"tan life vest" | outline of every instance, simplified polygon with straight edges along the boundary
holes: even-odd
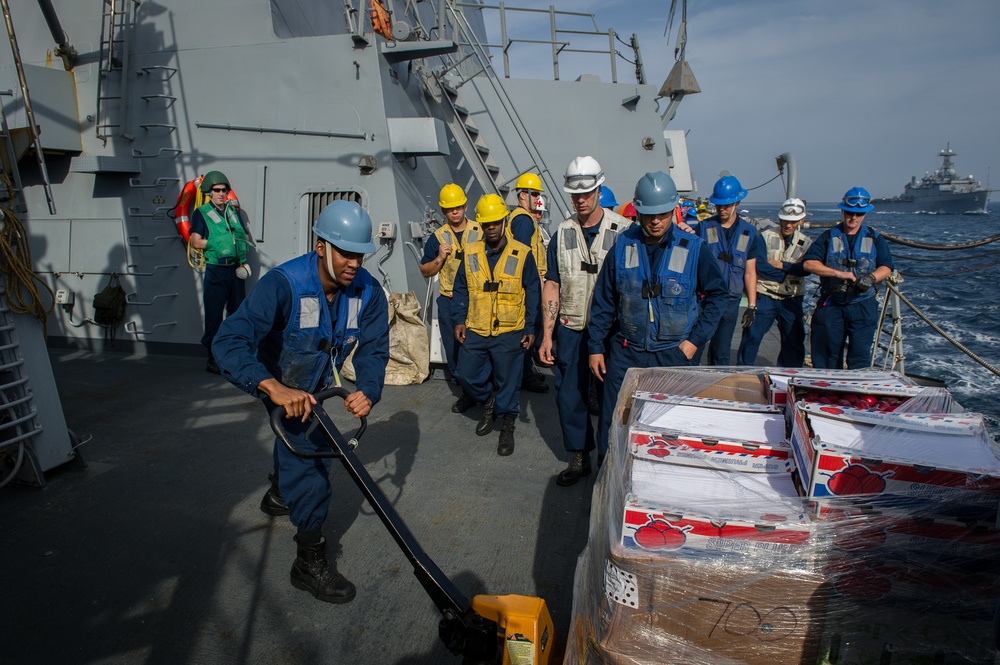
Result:
[[[466,323],[468,329],[482,336],[487,337],[525,329],[525,292],[522,278],[525,261],[531,250],[526,245],[507,237],[505,246],[495,266],[495,271],[491,271],[486,254],[486,243],[482,241],[466,245],[464,266],[468,285],[469,305]]]
[[[560,290],[559,323],[572,330],[580,331],[585,328],[589,320],[590,303],[599,270],[619,234],[631,225],[632,221],[610,210],[604,210],[599,232],[591,247],[587,247],[584,235],[576,214],[563,221],[558,228],[558,243],[557,254]]]
[[[770,229],[761,232],[767,251],[767,258],[787,262],[796,262],[800,260],[813,242],[797,229],[793,232],[792,241],[786,246],[780,232]],[[796,276],[788,276],[780,283],[758,278],[757,285],[757,292],[777,299],[805,295],[805,284],[804,277]]]
[[[539,226],[530,212],[522,207],[519,206],[510,212],[505,231],[506,235],[509,240],[514,240],[511,228],[511,223],[515,217],[522,215],[527,215],[531,221],[534,229],[530,244],[531,251],[534,256],[538,270],[540,278],[543,282],[547,268],[546,261],[547,263],[546,250]]]
[[[483,237],[480,225],[474,221],[467,219],[465,229],[461,238],[454,232],[449,224],[445,223],[434,232],[434,236],[441,245],[448,244],[453,245],[453,251],[446,259],[438,274],[440,294],[447,297],[452,297],[454,281],[458,269],[464,256],[464,248],[468,245],[480,241]]]

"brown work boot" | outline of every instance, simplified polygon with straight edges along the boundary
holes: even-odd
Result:
[[[500,433],[497,451],[498,455],[503,456],[508,456],[512,454],[514,450],[515,444],[513,433],[516,425],[516,414],[504,414],[503,419],[502,428]]]
[[[592,471],[589,452],[576,452],[566,469],[559,473],[556,479],[557,486],[570,486],[575,484],[582,478],[589,475]]]
[[[279,488],[277,476],[273,473],[268,476],[270,483],[270,487],[262,498],[260,505],[261,512],[273,516],[281,516],[288,515],[290,511],[288,506],[284,500]]]
[[[480,436],[484,436],[490,433],[493,429],[494,423],[496,418],[495,413],[495,395],[491,395],[489,399],[483,403],[483,413],[481,418],[476,427],[476,434]]]
[[[313,545],[303,545],[296,534],[295,539],[297,546],[297,556],[290,572],[290,581],[294,587],[307,591],[319,600],[331,603],[347,603],[357,595],[355,585],[331,568],[327,560],[327,546],[325,538],[321,538],[319,542]]]

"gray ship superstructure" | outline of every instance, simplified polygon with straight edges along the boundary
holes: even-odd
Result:
[[[669,170],[683,192],[693,190],[683,130],[665,129],[685,95],[699,91],[682,53],[661,89],[646,83],[637,38],[599,27],[592,16],[573,11],[522,9],[437,0],[420,3],[384,0],[392,32],[374,33],[370,0],[138,1],[2,0],[11,48],[0,49],[0,99],[4,110],[1,154],[10,185],[4,202],[25,224],[35,274],[54,294],[40,293],[44,306],[57,302],[47,320],[48,344],[84,350],[133,350],[202,352],[202,274],[189,264],[187,249],[175,229],[175,205],[185,183],[214,169],[226,173],[232,184],[252,234],[250,287],[267,270],[313,248],[312,222],[330,201],[349,198],[367,208],[377,228],[376,251],[364,263],[389,292],[416,292],[433,333],[436,282],[423,279],[418,267],[424,241],[443,220],[437,203],[440,186],[453,181],[465,188],[472,208],[482,194],[496,191],[514,203],[511,185],[521,172],[538,172],[549,195],[551,220],[557,223],[571,212],[561,175],[571,158],[587,153],[600,159],[612,189],[628,193],[646,171]],[[571,39],[586,42],[576,52],[605,55],[598,74],[560,81],[560,57]],[[530,73],[548,80],[511,79],[508,60],[522,47],[538,48],[539,41],[551,45],[551,74],[535,66]],[[116,276],[127,294],[124,314],[118,326],[96,323],[92,300]],[[517,27],[547,21],[552,40],[525,39]],[[439,344],[432,344],[431,359],[440,358]],[[26,383],[52,381],[37,375]]]
[[[876,206],[876,212],[902,212],[911,213],[918,212],[951,214],[974,213],[982,213],[986,211],[991,189],[982,186],[972,175],[964,178],[958,177],[951,158],[958,154],[950,149],[950,142],[946,148],[938,153],[943,160],[941,167],[933,173],[925,173],[922,178],[912,177],[910,182],[905,185],[903,194],[897,197],[876,199],[871,202]]]

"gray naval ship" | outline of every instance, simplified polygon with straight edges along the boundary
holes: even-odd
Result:
[[[971,175],[967,177],[958,177],[952,159],[956,154],[947,143],[946,149],[940,150],[939,155],[943,161],[941,167],[932,173],[926,171],[922,178],[912,177],[909,183],[905,184],[903,194],[895,197],[875,199],[871,202],[876,206],[876,212],[930,213],[947,214],[986,213],[991,190],[985,187]]]

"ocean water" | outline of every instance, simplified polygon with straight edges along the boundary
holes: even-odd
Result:
[[[969,249],[936,251],[913,248],[889,242],[896,269],[909,274],[900,287],[901,292],[947,333],[995,367],[1000,367],[1000,241]],[[904,306],[903,340],[906,373],[930,377],[944,381],[952,394],[966,409],[984,414],[993,437],[1000,439],[1000,378],[974,361],[942,337]],[[947,215],[894,213],[869,213],[865,221],[869,226],[908,240],[937,245],[965,243],[1000,234],[1000,202],[994,202],[986,214]],[[841,219],[835,204],[810,204],[808,221],[833,221]],[[744,204],[752,217],[765,217],[776,220],[778,204]],[[805,232],[814,238],[822,229],[810,229]]]

